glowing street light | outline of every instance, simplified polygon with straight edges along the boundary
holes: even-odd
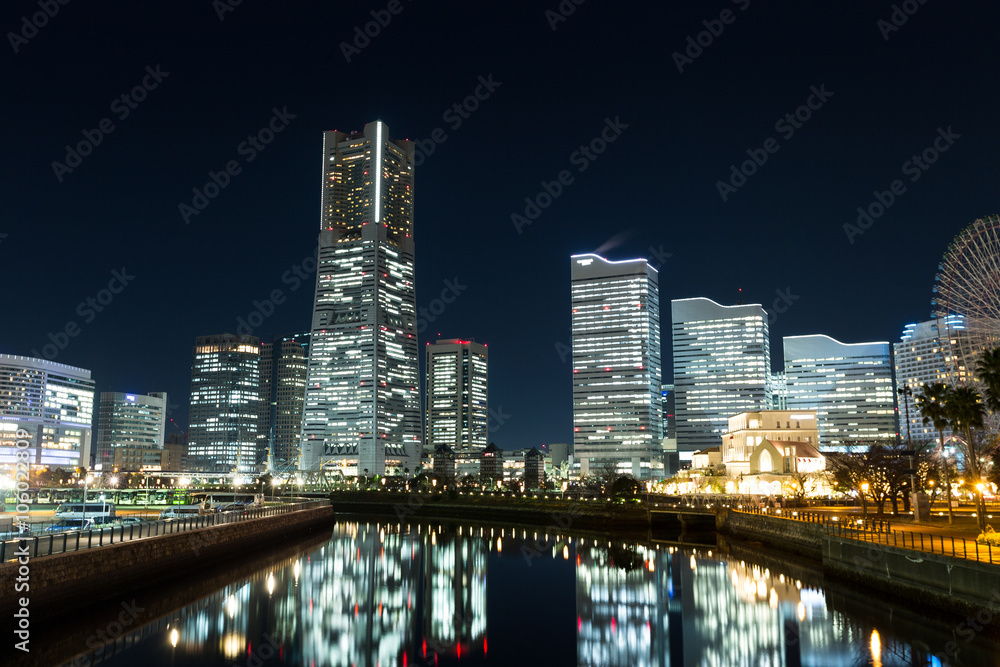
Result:
[[[864,481],[861,485],[862,494],[863,512],[863,517],[866,523],[867,521],[867,498],[866,498],[869,488],[869,483]]]

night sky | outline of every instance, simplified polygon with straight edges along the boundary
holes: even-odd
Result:
[[[671,380],[670,299],[703,296],[725,303],[780,303],[771,326],[772,364],[780,365],[782,335],[825,333],[846,342],[897,340],[905,323],[928,319],[935,269],[951,238],[977,217],[996,213],[1000,142],[996,3],[901,2],[878,2],[769,4],[756,0],[669,3],[547,2],[483,3],[380,2],[365,3],[165,2],[68,2],[47,18],[34,0],[3,2],[5,122],[0,250],[6,283],[0,352],[47,357],[92,370],[99,391],[169,391],[178,431],[186,427],[192,345],[196,336],[234,331],[276,289],[282,302],[251,333],[266,338],[309,328],[315,274],[298,279],[294,270],[315,252],[319,220],[322,130],[358,130],[375,118],[386,122],[393,137],[424,141],[416,172],[415,224],[418,308],[429,309],[446,288],[458,294],[421,332],[422,342],[440,337],[473,338],[490,346],[491,439],[507,449],[571,439],[570,300],[570,254],[597,251],[614,260],[644,256],[660,268],[664,380]],[[565,170],[563,190],[519,230],[511,219]],[[864,230],[844,230],[898,179],[895,201]],[[213,199],[196,202],[194,194],[232,161],[235,173]],[[730,171],[755,155],[762,164],[742,183]],[[940,138],[934,164],[905,164]],[[271,123],[280,130],[257,148],[247,140]],[[186,220],[179,205],[208,204]],[[88,135],[101,143],[67,156]],[[375,36],[353,41],[366,25]]]

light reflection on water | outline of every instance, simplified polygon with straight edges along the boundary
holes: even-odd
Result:
[[[615,665],[642,667],[649,665],[762,666],[949,665],[895,637],[884,627],[875,627],[831,609],[824,589],[802,583],[769,560],[770,567],[703,549],[696,550],[550,535],[545,531],[340,522],[328,543],[234,583],[138,630],[121,642],[115,655],[90,654],[93,665],[227,665],[388,666],[516,664]]]

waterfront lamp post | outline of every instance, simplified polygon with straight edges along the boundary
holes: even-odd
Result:
[[[861,485],[862,496],[863,512],[863,519],[865,524],[867,524],[867,501],[866,496],[869,489],[869,483],[864,481]]]

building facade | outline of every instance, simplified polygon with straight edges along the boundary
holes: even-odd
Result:
[[[783,340],[783,353],[788,394],[787,409],[795,411],[816,410],[821,451],[850,451],[853,447],[878,441],[896,441],[895,398],[889,342],[845,344],[826,335],[786,336]]]
[[[817,415],[814,411],[768,410],[738,414],[730,418],[727,431],[722,435],[721,461],[726,467],[726,475],[814,473],[825,469],[825,460],[818,453],[817,447],[819,442]]]
[[[261,386],[261,412],[259,420],[258,447],[258,456],[264,456],[266,452],[270,452],[272,464],[277,468],[298,468],[309,346],[311,334],[306,332],[287,336],[275,337],[270,343],[261,343],[261,362],[260,366]]]
[[[573,255],[571,262],[574,451],[582,475],[595,473],[608,464],[639,479],[659,478],[663,474],[661,369],[658,273],[643,259],[612,261],[593,254]]]
[[[478,455],[487,447],[488,440],[488,349],[486,345],[467,340],[448,339],[426,344],[425,448],[430,451],[441,445],[447,445],[458,455]]]
[[[940,436],[932,424],[923,425],[923,417],[916,405],[915,397],[921,393],[923,387],[937,383],[951,384],[952,378],[950,370],[953,366],[951,356],[951,347],[946,344],[942,346],[937,320],[932,320],[918,323],[908,324],[904,327],[900,342],[894,344],[894,354],[893,365],[896,388],[908,387],[912,393],[908,395],[897,393],[898,411],[901,438],[904,442],[911,438],[914,443],[934,442]],[[953,315],[957,322],[964,318]]]
[[[334,131],[324,133],[322,176],[322,196],[317,275],[302,432],[303,468],[338,467],[347,475],[367,469],[373,474],[385,474],[387,466],[398,471],[405,466],[415,471],[421,455],[421,427],[414,269],[413,190],[414,146],[410,141],[390,139],[387,126],[378,121],[367,124],[362,132],[345,133]]]
[[[760,304],[724,306],[706,298],[686,298],[672,301],[672,339],[678,452],[681,461],[689,460],[693,452],[716,446],[722,433],[727,429],[729,416],[743,412],[764,410],[771,406],[771,377],[767,314]]]
[[[0,354],[0,466],[12,468],[17,460],[17,442],[27,440],[28,461],[29,465],[69,468],[90,466],[95,387],[89,370],[36,358],[14,355]]]
[[[106,471],[117,467],[120,471],[133,469],[116,466],[115,451],[120,448],[129,448],[129,453],[125,458],[132,460],[136,458],[135,450],[150,450],[149,458],[163,451],[166,421],[167,394],[163,392],[151,392],[147,395],[112,392],[101,392],[98,416],[97,443],[94,465],[95,469]]]
[[[260,344],[257,336],[223,335],[197,337],[193,353],[189,421],[188,456],[214,459],[217,465],[226,467],[241,476],[253,475],[261,461],[257,450],[260,410]]]

